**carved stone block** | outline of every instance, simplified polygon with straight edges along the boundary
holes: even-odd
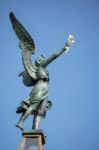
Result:
[[[23,138],[21,143],[20,144],[18,148],[18,150],[43,150],[43,146],[45,143],[45,137],[42,132],[41,130],[36,130],[38,131],[28,132],[23,132],[22,135],[23,133]]]

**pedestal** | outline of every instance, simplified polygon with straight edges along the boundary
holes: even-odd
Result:
[[[22,141],[18,148],[18,150],[43,150],[43,146],[45,143],[45,137],[42,131],[43,130],[33,130],[35,131],[28,132],[24,132],[22,133],[23,137]]]

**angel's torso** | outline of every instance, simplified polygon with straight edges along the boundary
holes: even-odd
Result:
[[[49,75],[47,70],[45,69],[47,68],[42,67],[38,67],[37,72],[37,81],[32,90],[30,94],[30,99],[31,103],[36,103],[40,102],[45,99],[48,99],[49,83]]]
[[[49,81],[49,74],[46,68],[44,67],[38,67],[37,72],[37,76],[38,80]]]

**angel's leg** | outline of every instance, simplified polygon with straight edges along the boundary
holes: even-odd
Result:
[[[22,121],[22,116],[23,118],[24,114],[23,112],[19,120],[16,124],[16,127],[21,128],[19,129],[24,130],[24,129],[21,119]]]
[[[40,121],[41,123],[42,116],[41,116],[37,114],[35,114],[33,120],[33,124],[32,129],[39,129]]]
[[[46,114],[46,109],[48,101],[46,98],[45,100],[43,100],[39,106],[37,111],[35,112],[34,116],[32,129],[39,129],[40,121],[41,123],[42,118],[44,118]]]
[[[21,102],[21,105],[17,108],[16,113],[19,113],[17,114],[25,112],[30,105],[30,97],[27,98]]]
[[[24,122],[30,114],[34,111],[35,107],[35,105],[33,103],[30,107],[29,105],[29,108],[23,113],[18,122],[16,125],[16,127],[21,128],[19,129],[24,130],[23,124]],[[37,104],[36,103],[36,105],[37,105]]]

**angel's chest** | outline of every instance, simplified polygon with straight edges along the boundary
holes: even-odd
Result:
[[[37,71],[38,78],[39,77],[48,78],[49,76],[49,74],[47,70],[45,69],[47,68],[39,67]]]

